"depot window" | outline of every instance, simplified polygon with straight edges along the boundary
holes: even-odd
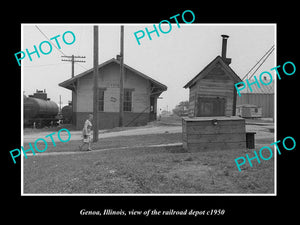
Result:
[[[126,112],[131,112],[132,110],[132,95],[133,89],[124,89],[124,99],[123,110]]]
[[[104,94],[106,89],[102,88],[99,88],[98,91],[98,111],[103,112],[104,110]]]

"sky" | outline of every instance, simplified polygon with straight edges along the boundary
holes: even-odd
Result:
[[[124,25],[124,63],[166,85],[169,89],[161,95],[162,98],[158,100],[158,113],[162,110],[172,110],[179,102],[188,100],[189,90],[182,87],[194,77],[217,56],[221,55],[222,43],[221,34],[229,35],[227,46],[227,57],[232,59],[231,67],[241,79],[275,43],[275,50],[256,73],[257,77],[262,71],[267,71],[276,76],[270,69],[276,66],[276,25],[270,24],[180,24],[180,28],[174,23],[170,32],[166,34],[159,32],[159,38],[155,33],[151,33],[152,41],[146,36],[140,40],[140,46],[136,41],[134,33],[147,27],[149,31],[153,30],[153,24],[158,25],[159,21],[152,24],[22,24],[21,51],[26,49],[30,52],[34,51],[34,45],[38,48],[40,43],[58,35],[60,35],[57,39],[61,47],[60,51],[54,47],[48,55],[41,54],[39,59],[36,54],[31,54],[32,62],[27,56],[21,61],[22,81],[22,88],[24,95],[32,95],[37,89],[42,90],[46,89],[49,98],[58,104],[61,95],[62,106],[66,105],[71,99],[71,91],[57,85],[71,77],[71,62],[62,61],[62,54],[80,56],[85,56],[85,63],[75,63],[75,76],[93,67],[93,25],[99,25],[99,64],[115,57],[120,53],[120,25]],[[62,35],[67,31],[72,31],[76,38],[73,44],[68,45],[63,42]],[[69,34],[65,34],[66,42],[71,42],[73,37]],[[43,51],[48,52],[47,46],[43,44]],[[162,29],[168,31],[168,25]],[[56,46],[54,38],[52,44]]]

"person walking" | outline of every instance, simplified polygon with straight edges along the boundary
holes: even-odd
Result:
[[[83,144],[79,145],[79,150],[81,151],[84,145],[88,145],[88,149],[85,151],[92,151],[91,146],[92,136],[91,138],[92,130],[92,126],[93,114],[89,114],[87,119],[84,124],[84,126],[82,132],[82,143]]]

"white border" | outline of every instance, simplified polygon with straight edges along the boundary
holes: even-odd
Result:
[[[24,67],[22,63],[21,64],[21,125],[20,123],[21,129],[21,146],[24,146],[23,140],[25,139],[23,137],[24,133],[23,127],[24,121],[24,116],[23,118],[24,109],[23,104],[24,106],[23,97],[23,83],[24,85],[23,79]],[[21,196],[26,195],[25,193],[24,195],[24,190],[23,179],[24,181],[23,172],[24,174],[23,167],[23,158],[21,153]],[[24,49],[24,40],[23,42],[24,32],[23,26],[21,23],[21,49]],[[20,150],[21,152],[21,149]]]
[[[80,194],[64,194],[66,193],[60,194],[48,194],[43,193],[41,194],[36,194],[24,193],[23,176],[23,157],[21,157],[21,196],[277,196],[277,152],[274,145],[274,152],[276,152],[274,159],[274,193],[244,193],[246,194],[239,193],[221,194],[215,193],[203,194],[205,193],[197,194],[189,194],[191,193],[183,194],[168,194],[170,193],[162,194],[132,194],[134,193],[129,194],[125,193],[119,194],[88,194],[84,193]],[[228,23],[224,24],[216,23],[205,23],[201,24],[197,23],[190,24],[180,24],[180,26],[193,26],[197,25],[204,26],[244,26],[259,26],[274,25],[274,36],[275,52],[274,50],[275,58],[275,63],[274,68],[277,64],[277,23]],[[47,23],[21,23],[21,49],[24,49],[23,42],[23,25],[45,25],[56,26],[63,25],[61,26],[73,25],[88,25],[86,26],[95,25],[107,26],[134,25],[140,25],[138,26],[147,25],[152,25],[154,24],[140,23],[129,23],[117,24],[113,24],[79,23],[69,23],[65,24]],[[277,142],[277,81],[277,76],[273,76],[276,77],[275,82],[275,86],[274,90],[275,94],[274,101],[274,137]],[[21,126],[21,142],[23,147],[23,83],[23,64],[21,64]]]

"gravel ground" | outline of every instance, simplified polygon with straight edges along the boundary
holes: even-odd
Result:
[[[133,128],[126,130],[112,132],[108,132],[105,130],[99,130],[99,139],[111,137],[123,136],[142,135],[150,134],[171,133],[182,133],[182,126],[177,126],[171,125],[173,126],[164,125],[166,126],[148,126]],[[255,124],[246,125],[246,131],[252,131],[256,132],[255,139],[263,139],[269,137],[273,135],[274,137],[274,133],[270,132],[270,129],[274,129],[274,125],[269,123],[265,125],[253,125]],[[24,139],[23,139],[25,143],[32,142],[39,138],[43,138],[47,135],[53,133],[49,131],[43,131],[39,132],[24,134]],[[81,131],[70,131],[71,135],[71,140],[81,140]],[[67,132],[61,132],[61,139],[67,139]],[[55,142],[59,141],[56,133],[53,137]],[[50,136],[44,140],[51,142]]]

